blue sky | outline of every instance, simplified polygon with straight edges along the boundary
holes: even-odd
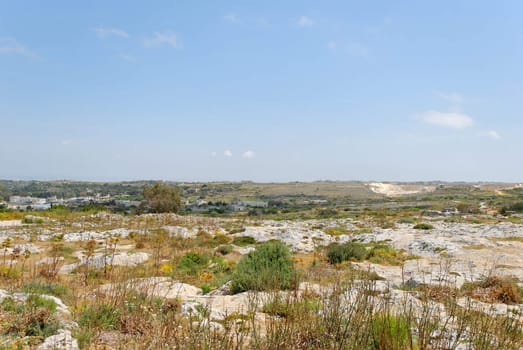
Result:
[[[107,180],[158,179],[189,181],[230,180],[278,181],[347,180],[370,180],[523,181],[523,3],[519,1],[448,0],[420,1],[287,0],[283,1],[114,1],[0,0],[0,178]]]

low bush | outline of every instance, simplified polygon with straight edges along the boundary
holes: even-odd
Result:
[[[232,279],[232,289],[234,293],[250,290],[255,290],[259,291],[266,290],[290,289],[295,287],[298,282],[297,273],[294,267],[289,249],[282,243],[278,241],[270,241],[262,244],[254,251],[247,254],[242,257],[238,264]]]
[[[2,321],[2,327],[0,327],[0,334],[7,335],[13,335],[19,337],[47,337],[53,335],[60,327],[60,322],[54,315],[57,305],[52,300],[41,297],[37,295],[30,295],[24,303],[18,303],[10,298],[5,298],[0,305],[1,310],[0,317],[7,322]]]
[[[424,223],[418,223],[420,224],[416,224],[413,228],[419,230],[429,230],[434,229],[434,226],[430,224]]]
[[[403,251],[399,251],[395,249],[391,246],[387,244],[375,244],[367,253],[367,258],[370,262],[378,264],[387,265],[391,265],[398,266],[403,264],[407,257]]]
[[[217,252],[222,255],[226,255],[232,252],[233,248],[233,246],[229,244],[225,244],[227,245],[221,245],[217,247],[216,252]]]
[[[413,337],[409,323],[405,317],[388,314],[381,315],[377,314],[372,321],[372,329],[373,349],[381,349],[400,350],[412,348],[413,342]]]
[[[321,308],[321,300],[318,298],[302,298],[295,300],[291,298],[283,298],[278,295],[273,298],[263,305],[262,312],[266,313],[272,316],[283,317],[292,319],[297,318],[304,314],[308,314],[312,312],[318,312]]]
[[[467,295],[473,298],[486,302],[499,302],[507,304],[518,304],[523,302],[523,290],[518,286],[514,280],[508,277],[490,276],[478,281],[464,283],[461,290]]]
[[[355,242],[348,242],[343,244],[335,243],[328,246],[327,251],[327,259],[330,264],[337,264],[346,261],[354,260],[359,261],[364,260],[367,254],[367,250],[363,244]]]
[[[242,246],[252,245],[256,243],[256,241],[253,237],[249,236],[242,236],[238,237],[235,237],[232,243],[238,246]]]
[[[120,311],[115,307],[111,305],[105,304],[97,304],[85,308],[78,318],[78,326],[90,329],[109,330],[114,330],[118,328],[118,323],[120,315]]]
[[[181,258],[178,264],[178,267],[181,271],[190,275],[195,275],[197,274],[208,265],[210,258],[206,255],[204,255],[190,252],[192,253],[188,253]]]
[[[350,233],[347,229],[346,227],[338,226],[336,227],[330,227],[325,229],[324,232],[329,235],[333,236],[337,236],[349,234]]]
[[[228,244],[231,240],[232,239],[228,236],[221,234],[217,234],[219,235],[215,235],[212,240],[212,245],[215,247],[221,245]]]

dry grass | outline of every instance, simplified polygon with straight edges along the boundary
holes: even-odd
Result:
[[[508,236],[510,237],[497,238],[493,238],[494,241],[507,242],[518,242],[523,243],[523,237],[519,236]]]
[[[489,247],[483,244],[471,244],[469,245],[463,246],[463,249],[472,250],[476,250],[485,249]]]
[[[250,305],[245,312],[227,315],[223,320],[213,320],[205,307],[196,314],[182,314],[181,300],[158,298],[138,292],[125,283],[113,293],[95,293],[100,286],[109,283],[116,284],[138,278],[166,276],[194,285],[211,289],[218,287],[229,279],[239,255],[231,253],[223,256],[216,251],[216,247],[231,240],[230,234],[215,239],[203,230],[213,230],[221,224],[217,220],[154,215],[139,217],[106,218],[83,216],[58,220],[64,233],[85,230],[103,230],[125,227],[141,232],[148,231],[149,235],[138,234],[120,241],[121,245],[134,245],[133,250],[151,253],[150,261],[135,267],[112,267],[108,270],[91,268],[67,275],[54,273],[58,266],[37,266],[37,261],[44,257],[65,257],[64,263],[76,261],[72,253],[84,250],[85,244],[77,242],[33,242],[43,249],[43,253],[30,255],[22,268],[21,260],[14,266],[19,275],[0,279],[3,290],[54,295],[62,299],[72,312],[71,319],[80,325],[73,332],[83,349],[100,349],[104,346],[116,349],[332,349],[453,349],[459,341],[469,341],[477,349],[518,349],[523,346],[521,316],[495,317],[487,312],[478,313],[473,306],[458,306],[456,301],[463,296],[492,301],[519,302],[513,282],[492,278],[467,290],[458,290],[451,285],[427,286],[415,291],[401,292],[401,298],[392,299],[377,288],[376,276],[352,268],[349,263],[330,266],[321,252],[293,254],[293,260],[302,279],[316,287],[303,291],[274,292],[262,305]],[[3,310],[1,316],[3,321],[9,322],[11,330],[26,329],[28,319],[52,320],[50,314],[36,313],[15,314],[12,310]],[[192,240],[164,236],[159,229],[164,226],[201,227],[203,232]],[[372,255],[375,260],[402,263],[404,253],[393,251],[386,246],[377,246]],[[188,265],[184,259],[189,253],[204,257],[202,264]],[[480,289],[489,295],[489,299],[481,299]],[[96,245],[96,249],[103,250],[102,242]]]
[[[515,280],[508,277],[490,276],[480,281],[467,283],[463,285],[462,290],[466,295],[478,300],[489,303],[498,302],[508,304],[520,304],[523,300],[523,291],[517,285]]]

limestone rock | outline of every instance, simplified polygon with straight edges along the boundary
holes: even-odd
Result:
[[[45,339],[44,342],[37,347],[38,350],[79,350],[78,341],[74,338],[73,338],[70,331],[61,329],[58,333]]]

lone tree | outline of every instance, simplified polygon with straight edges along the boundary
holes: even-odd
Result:
[[[160,183],[156,183],[151,186],[145,186],[144,189],[143,194],[145,198],[147,207],[153,212],[158,213],[169,213],[167,212],[177,213],[181,207],[181,201],[179,191],[175,188]]]

